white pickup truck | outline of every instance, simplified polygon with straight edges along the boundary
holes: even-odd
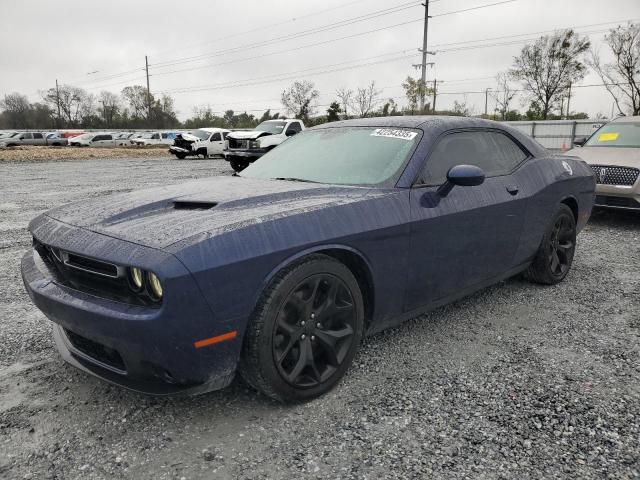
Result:
[[[216,155],[222,155],[223,153],[226,138],[230,131],[226,129],[218,128],[203,128],[187,133],[177,134],[174,144],[169,148],[169,152],[173,154],[179,159],[183,159],[189,156],[196,156],[201,155],[205,158]]]
[[[305,127],[302,121],[297,119],[282,119],[278,120],[270,120],[260,123],[254,130],[248,131],[244,131],[232,132],[227,135],[227,146],[224,151],[225,160],[229,161],[232,168],[237,172],[242,170],[257,159],[284,141],[289,137],[303,131]]]

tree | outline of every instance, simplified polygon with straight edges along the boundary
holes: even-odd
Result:
[[[353,91],[344,87],[340,87],[340,88],[336,90],[336,95],[341,105],[342,109],[344,113],[345,119],[348,118],[348,107],[351,101],[353,95]]]
[[[67,85],[62,85],[57,89],[52,87],[44,94],[43,99],[56,113],[59,103],[61,115],[68,127],[76,127],[81,125],[83,118],[93,115],[95,111],[95,96],[88,94],[83,88]]]
[[[496,75],[496,80],[497,86],[496,90],[491,93],[492,96],[496,102],[496,111],[499,113],[502,120],[506,120],[507,114],[509,111],[509,106],[512,100],[516,96],[516,91],[510,87],[508,73],[504,72],[501,72]]]
[[[327,116],[326,118],[327,122],[331,122],[340,120],[340,115],[339,115],[342,111],[340,105],[337,101],[333,101],[327,110]]]
[[[121,96],[128,106],[132,117],[136,119],[144,119],[148,117],[149,103],[153,104],[154,102],[153,95],[149,94],[148,93],[146,87],[138,85],[124,87],[121,92]]]
[[[376,107],[380,101],[379,98],[381,91],[375,88],[375,81],[372,81],[368,86],[363,88],[359,87],[357,88],[350,106],[361,118],[368,116]]]
[[[279,118],[279,114],[277,111],[275,114],[271,114],[270,108],[263,113],[263,114],[258,121],[260,123],[270,120],[274,120]]]
[[[27,96],[15,92],[4,96],[4,99],[0,101],[0,107],[3,111],[3,115],[9,128],[28,128],[29,119],[28,117],[31,106]]]
[[[315,108],[314,103],[319,96],[319,92],[314,89],[314,84],[307,81],[296,81],[290,88],[282,92],[281,101],[289,113],[295,117],[300,119],[307,123]]]
[[[620,114],[624,114],[621,103],[626,102],[632,115],[640,115],[640,24],[629,23],[626,27],[620,26],[610,31],[605,37],[605,41],[612,53],[614,58],[613,63],[603,64],[597,51],[592,50],[589,63],[599,76],[606,88],[613,98],[617,109]]]
[[[418,109],[422,98],[432,94],[433,90],[427,87],[425,82],[420,79],[415,79],[410,76],[409,75],[402,84],[408,101],[408,109],[411,114],[428,112],[430,108],[430,104],[425,104],[425,110],[422,112]]]
[[[397,110],[397,105],[393,98],[389,98],[385,104],[384,105],[381,112],[381,116],[394,116],[400,114]]]
[[[548,36],[542,36],[532,44],[526,45],[522,50],[519,56],[515,57],[513,66],[509,73],[512,78],[521,82],[531,98],[539,104],[542,118],[546,119],[549,113],[567,93],[570,85],[584,78],[586,68],[581,59],[590,46],[589,40],[575,33],[570,29],[557,32]]]
[[[99,95],[99,101],[101,105],[101,114],[104,121],[105,126],[109,127],[114,125],[114,120],[118,114],[120,109],[120,101],[119,96],[109,91],[102,91]]]
[[[467,100],[466,96],[465,96],[462,102],[454,101],[453,112],[454,115],[464,116],[468,116],[472,113],[471,112],[467,104]]]

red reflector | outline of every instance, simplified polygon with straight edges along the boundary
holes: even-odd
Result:
[[[213,337],[201,340],[194,342],[195,348],[200,348],[208,346],[236,338],[237,334],[237,331],[232,331],[227,333]]]

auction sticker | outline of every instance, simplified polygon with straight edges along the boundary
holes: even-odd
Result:
[[[399,129],[394,129],[380,128],[373,131],[372,136],[385,137],[402,139],[407,140],[411,140],[416,137],[417,133],[409,130]]]
[[[598,140],[598,141],[603,142],[610,141],[614,141],[618,139],[619,135],[619,133],[615,132],[617,133],[611,132],[613,133],[603,133],[599,135]]]

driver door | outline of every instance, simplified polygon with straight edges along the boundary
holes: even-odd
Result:
[[[224,142],[222,136],[220,132],[216,132],[211,135],[209,142],[208,151],[208,155],[221,155],[224,148]]]
[[[529,157],[528,153],[510,137],[499,130],[479,130],[451,131],[437,141],[410,195],[412,224],[411,233],[409,278],[404,310],[409,311],[472,289],[514,267],[512,262],[519,243],[525,215],[526,201],[521,195],[511,173]],[[486,176],[484,183],[477,186],[455,186],[444,198],[436,193],[437,187],[446,181],[446,174],[452,166],[470,164],[482,168]]]

